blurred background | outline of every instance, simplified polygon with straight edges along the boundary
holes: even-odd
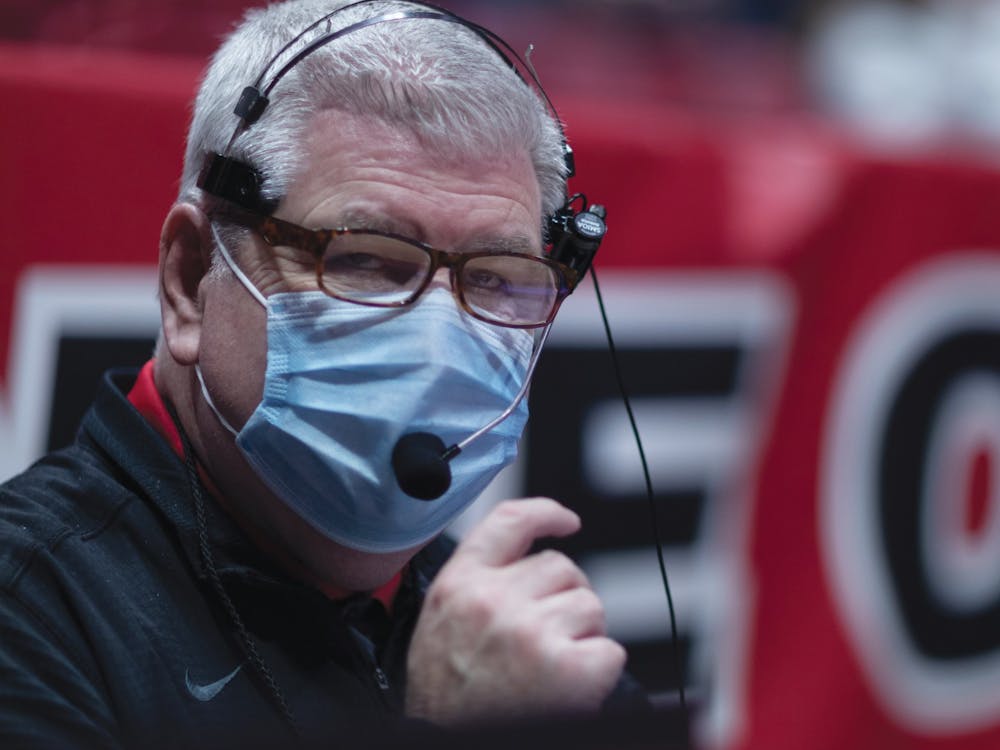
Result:
[[[675,664],[639,458],[616,387],[592,290],[584,287],[565,304],[533,386],[530,423],[519,460],[453,530],[460,535],[497,497],[530,493],[554,495],[581,512],[585,530],[562,546],[584,566],[608,607],[610,628],[630,649],[630,668],[662,705],[675,704],[680,680],[687,686],[698,745],[721,748],[995,748],[1000,732],[1000,0],[491,0],[442,0],[442,4],[498,32],[520,51],[533,44],[532,61],[565,122],[579,171],[571,187],[608,206],[610,232],[596,263],[652,471],[653,501],[677,609],[680,660]],[[250,3],[240,0],[1,0],[0,22],[0,204],[3,208],[5,274],[0,275],[0,477],[10,476],[46,450],[70,441],[102,369],[145,361],[157,328],[155,265],[159,225],[177,190],[189,104],[207,58]]]

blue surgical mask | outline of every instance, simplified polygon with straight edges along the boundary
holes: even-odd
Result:
[[[217,236],[224,258],[245,287],[267,310],[267,366],[263,398],[242,429],[236,431],[216,409],[197,367],[205,399],[225,427],[234,434],[241,453],[274,494],[318,532],[341,545],[366,552],[385,553],[412,548],[434,537],[474,500],[499,471],[513,461],[528,412],[523,400],[511,416],[468,446],[451,464],[452,484],[442,497],[430,502],[412,498],[399,489],[390,461],[395,442],[406,433],[427,432],[438,436],[448,445],[460,442],[509,407],[527,376],[534,338],[529,331],[492,326],[463,314],[447,289],[434,289],[407,308],[373,308],[336,300],[321,292],[280,293],[264,298],[237,267]]]

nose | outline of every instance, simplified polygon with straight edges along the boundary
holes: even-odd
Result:
[[[457,308],[461,311],[463,308],[457,289],[452,286],[449,269],[441,267],[437,269],[424,289],[421,296],[425,297],[430,294],[443,292],[449,295],[452,299]]]
[[[425,293],[429,292],[436,289],[440,289],[451,290],[450,274],[449,269],[443,267],[437,269],[427,286]]]

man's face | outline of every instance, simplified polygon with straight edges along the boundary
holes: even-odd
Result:
[[[481,250],[497,241],[531,252],[541,250],[539,187],[527,152],[504,159],[447,162],[426,151],[412,134],[379,121],[333,112],[317,114],[307,134],[304,167],[275,216],[309,228],[348,226],[373,228],[405,235],[445,250]],[[204,461],[233,508],[257,528],[266,529],[280,546],[297,556],[313,572],[348,589],[370,588],[392,575],[415,550],[381,556],[341,548],[305,525],[262,485],[242,458],[229,433],[224,431],[203,403],[196,410]],[[207,385],[225,418],[239,430],[261,401],[267,361],[266,312],[231,273],[207,277],[202,281],[203,318],[198,357]],[[235,250],[238,264],[263,296],[290,291],[287,277],[279,272],[281,248],[268,247],[259,236],[254,235]],[[432,284],[448,286],[447,272],[441,270]]]

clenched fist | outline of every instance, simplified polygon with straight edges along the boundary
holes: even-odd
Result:
[[[581,570],[562,554],[551,550],[525,556],[536,538],[569,536],[580,528],[579,516],[550,499],[535,498],[502,502],[466,536],[430,588],[414,634],[408,658],[407,714],[445,725],[490,718],[596,710],[618,681],[626,661],[623,647],[606,637],[604,609]]]

